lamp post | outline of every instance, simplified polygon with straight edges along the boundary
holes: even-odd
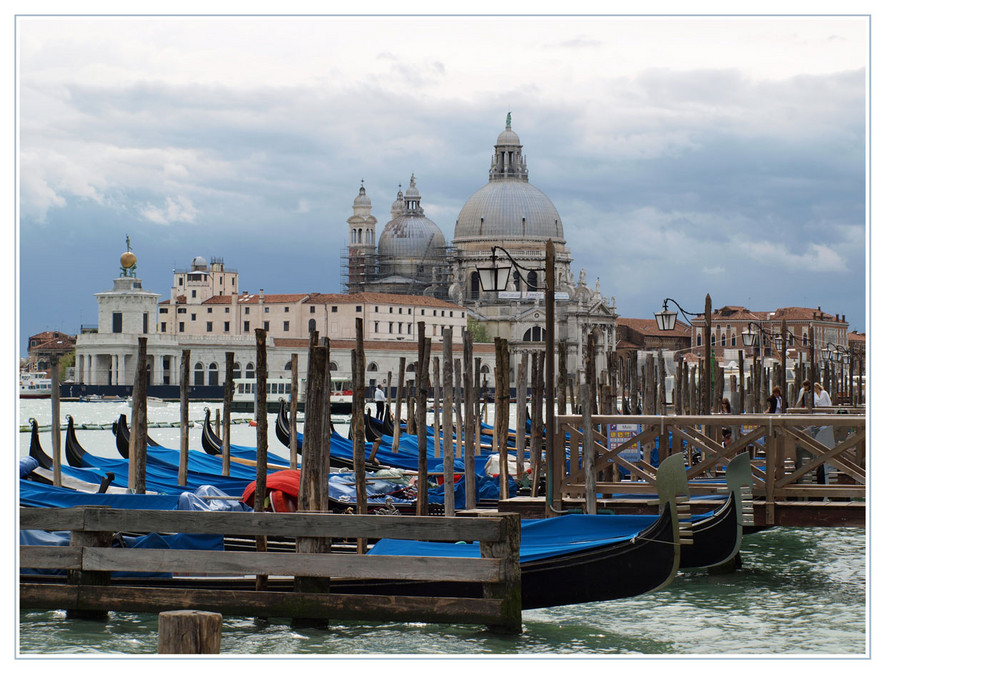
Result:
[[[761,387],[760,382],[763,378],[757,371],[757,356],[762,341],[766,345],[770,342],[781,354],[782,371],[781,376],[781,387],[783,399],[787,401],[786,383],[787,349],[794,345],[795,339],[794,334],[788,331],[786,321],[782,320],[781,332],[772,332],[760,323],[755,321],[750,321],[747,328],[742,334],[743,343],[744,347],[754,347],[754,368],[755,376],[758,380],[755,386],[755,406],[758,402]]]
[[[711,407],[712,385],[712,358],[710,334],[712,308],[710,295],[706,293],[705,304],[705,310],[703,314],[694,314],[685,310],[677,301],[671,298],[663,299],[663,310],[654,314],[659,329],[663,331],[671,331],[676,325],[677,313],[668,308],[671,301],[677,308],[689,320],[703,315],[705,319],[704,340],[705,355],[704,360],[705,364],[704,369],[708,376],[702,378],[702,413],[709,414]]]

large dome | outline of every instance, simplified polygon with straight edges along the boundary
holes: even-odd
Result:
[[[505,240],[544,241],[550,238],[557,243],[564,243],[562,222],[556,208],[543,192],[526,181],[492,181],[473,194],[461,209],[456,225],[453,243],[473,242],[483,240]]]
[[[513,244],[517,242],[543,242],[550,238],[556,243],[564,244],[562,221],[555,207],[545,194],[528,182],[528,172],[519,137],[511,128],[511,118],[508,112],[505,129],[498,137],[489,173],[489,182],[470,197],[461,210],[457,220],[453,241],[455,245],[485,242]]]

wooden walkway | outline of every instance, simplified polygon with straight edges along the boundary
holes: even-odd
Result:
[[[692,495],[720,493],[717,481],[731,458],[747,450],[752,457],[754,521],[756,526],[866,526],[866,417],[860,414],[815,413],[811,414],[650,416],[592,415],[592,429],[585,428],[583,415],[557,416],[561,435],[568,438],[565,448],[565,463],[569,471],[554,476],[552,506],[556,510],[579,508],[587,496],[586,445],[592,446],[595,459],[593,485],[601,508],[623,511],[622,499],[609,499],[611,494],[656,497],[648,481],[655,472],[649,458],[657,446],[660,457],[680,452],[687,453],[688,475]],[[526,501],[514,499],[501,509],[524,512],[535,508]],[[727,439],[723,434],[723,428],[731,432]],[[635,510],[644,505],[634,502]]]

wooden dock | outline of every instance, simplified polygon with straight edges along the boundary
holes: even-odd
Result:
[[[152,613],[188,609],[243,616],[278,617],[319,621],[327,619],[481,624],[498,633],[518,633],[522,630],[520,574],[520,524],[516,514],[498,514],[488,517],[433,517],[299,513],[202,512],[122,510],[98,507],[20,509],[20,528],[71,531],[70,546],[20,546],[21,568],[66,569],[69,577],[53,582],[20,582],[20,608],[67,610],[70,616],[98,618],[110,610]],[[296,537],[298,541],[323,539],[328,552],[331,540],[389,538],[446,541],[480,541],[481,559],[380,556],[315,552],[251,552],[110,548],[113,531],[206,533],[227,535]],[[330,578],[483,583],[483,598],[390,596],[330,593]],[[251,589],[207,589],[129,585],[126,579],[109,580],[111,572],[169,572],[207,581],[211,576],[221,582],[250,579]],[[262,590],[252,590],[253,577],[274,576],[294,580],[294,591],[269,590],[266,577]]]

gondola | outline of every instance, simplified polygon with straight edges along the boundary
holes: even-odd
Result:
[[[30,418],[31,432],[29,447],[29,456],[38,462],[38,467],[27,475],[24,479],[47,485],[53,485],[52,469],[54,464],[52,459],[42,448],[39,436],[37,421]],[[70,475],[61,475],[61,481],[66,488],[88,493],[107,493],[115,478],[115,473],[107,472],[102,476],[94,474],[95,481],[86,481]],[[73,426],[72,417],[69,417],[69,428],[67,434],[67,456],[70,455],[70,437],[72,437],[74,460],[82,464],[84,452],[76,440]],[[120,492],[125,490],[118,488],[111,488],[111,492]]]
[[[112,430],[116,439],[116,447],[120,455],[125,459],[129,458],[130,431],[126,416],[123,412],[116,421],[112,423]],[[161,445],[151,438],[147,432],[146,441],[148,447],[160,447]]]
[[[698,568],[720,566],[733,560],[739,552],[742,540],[743,518],[744,507],[751,504],[745,504],[743,498],[743,487],[750,487],[751,479],[749,454],[744,452],[733,458],[729,463],[726,470],[726,478],[728,493],[725,504],[708,516],[695,519],[691,527],[693,544],[682,546],[680,568]]]
[[[672,581],[680,563],[680,529],[690,525],[678,523],[676,497],[687,489],[682,455],[675,455],[664,461],[657,472],[657,489],[663,510],[649,525],[628,526],[648,518],[624,515],[569,515],[522,523],[521,542],[521,589],[523,610],[624,598],[657,590]],[[427,582],[331,581],[330,592],[422,596],[482,596],[482,586],[477,584]],[[382,539],[368,554],[456,557],[481,555],[476,544],[427,543]],[[631,532],[620,539],[601,543],[600,529],[606,527]],[[564,538],[576,541],[561,549],[556,542]],[[592,548],[580,549],[586,540],[596,543]]]

